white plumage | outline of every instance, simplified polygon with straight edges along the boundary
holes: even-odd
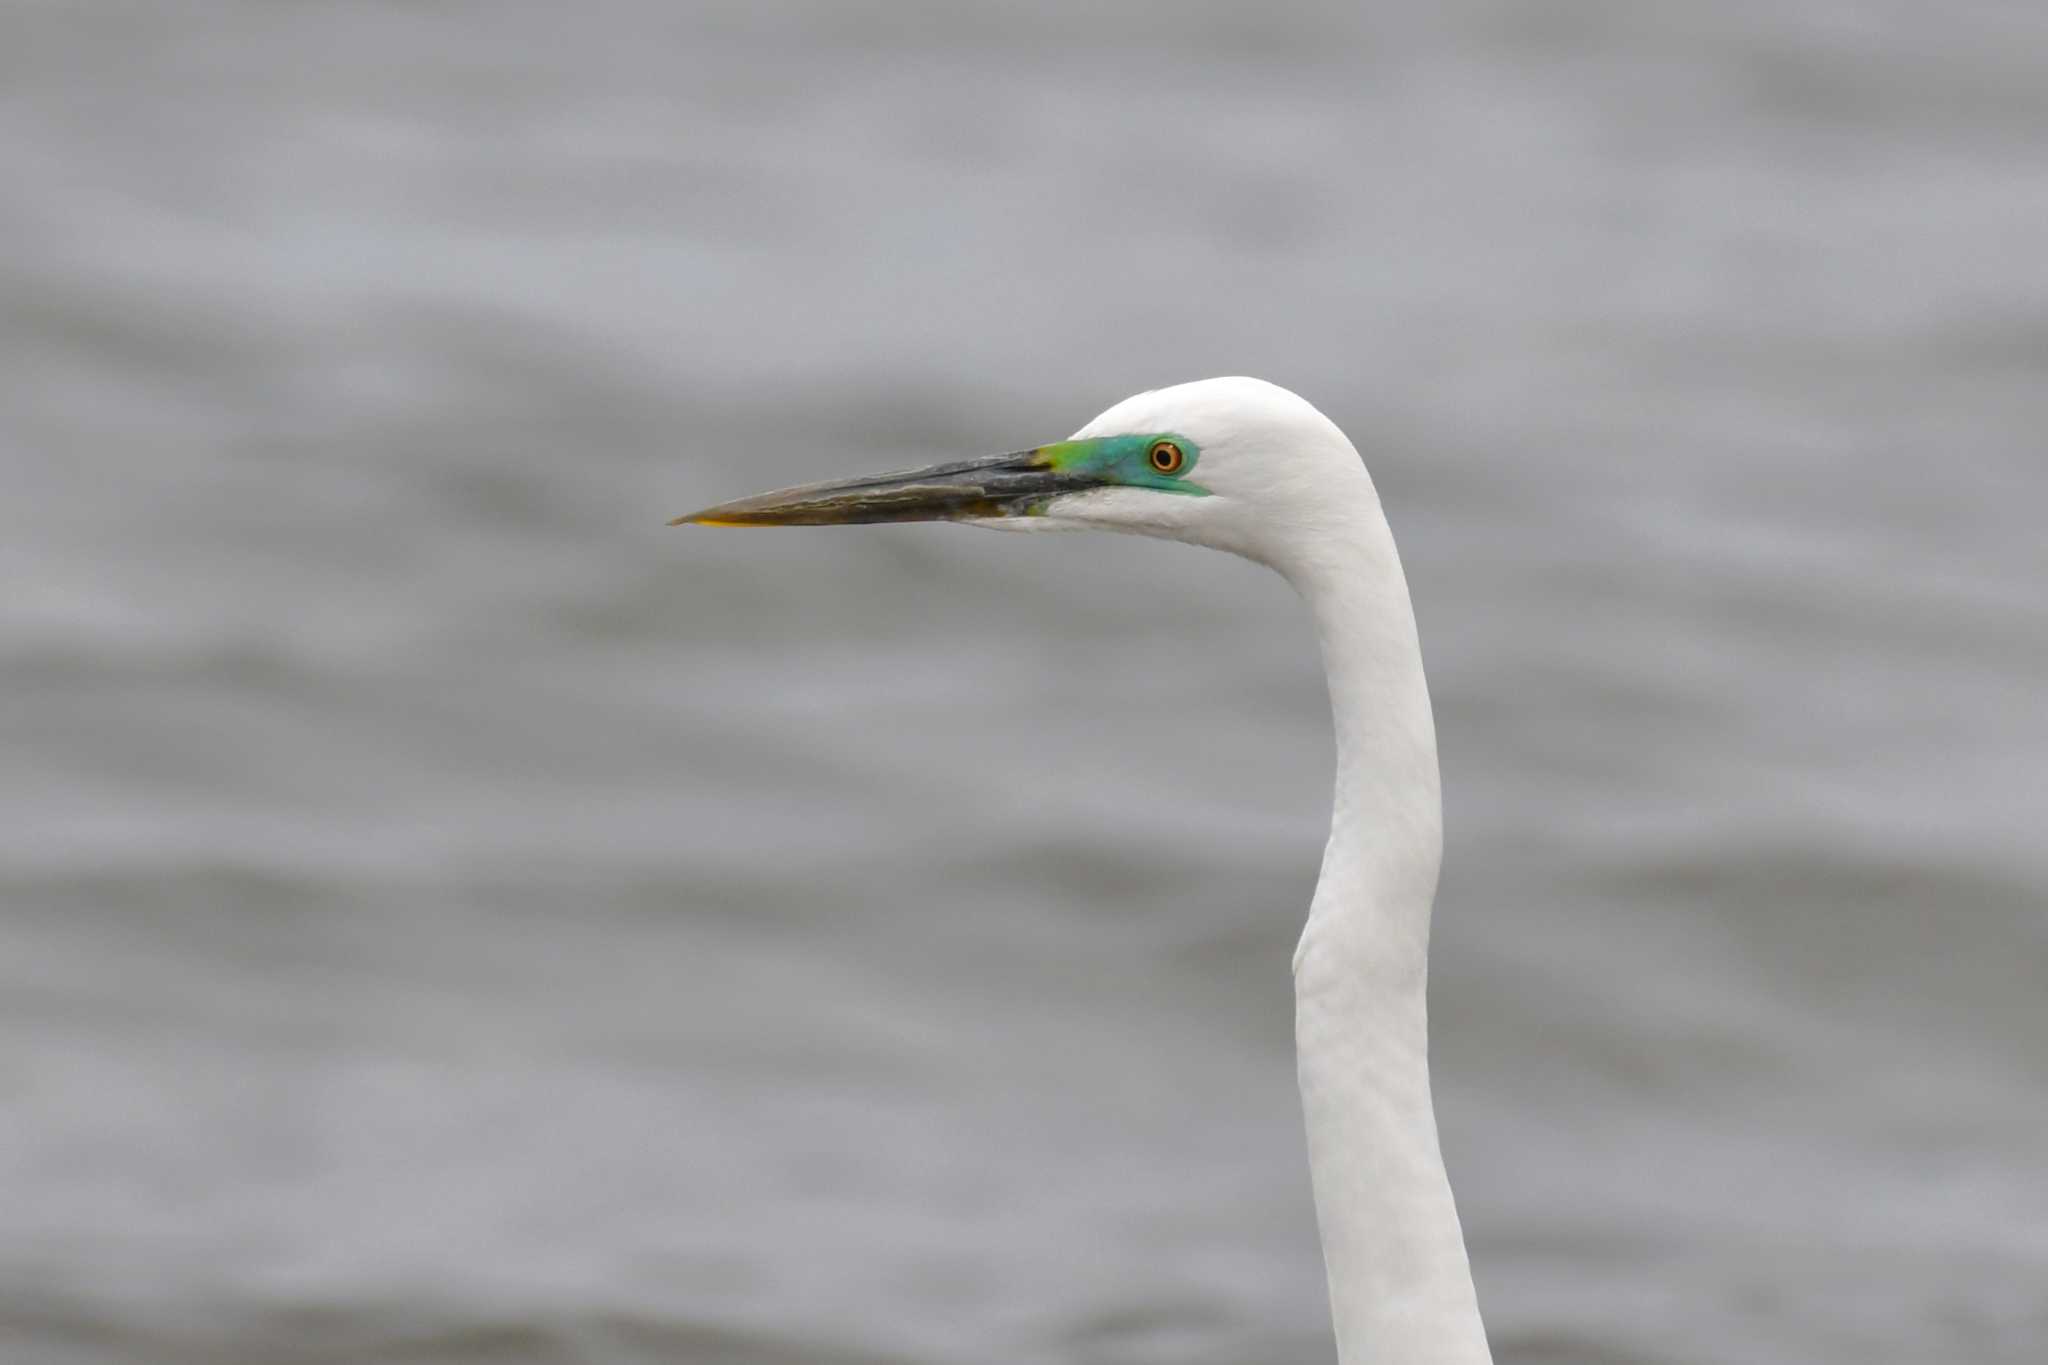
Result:
[[[1321,872],[1294,959],[1298,1077],[1339,1358],[1343,1365],[1488,1365],[1490,1358],[1435,1126],[1428,1064],[1426,991],[1429,926],[1442,852],[1441,806],[1434,726],[1407,583],[1376,490],[1355,447],[1331,421],[1295,393],[1252,378],[1218,378],[1139,394],[1110,408],[1075,434],[1102,447],[1059,447],[763,495],[680,519],[714,524],[773,525],[944,518],[1009,530],[1108,529],[1225,549],[1278,570],[1302,595],[1314,616],[1331,696],[1337,757],[1332,823]],[[1189,448],[1187,484],[1145,474],[1113,438],[1168,435]]]

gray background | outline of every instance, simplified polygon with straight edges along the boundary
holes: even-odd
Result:
[[[2048,790],[2048,20],[2038,4],[1453,2],[1369,10],[1287,4],[180,5],[15,2],[0,13],[0,746],[0,1360],[42,1362],[1320,1362],[1330,1351],[1291,1073],[1288,956],[1312,886],[1329,796],[1328,719],[1305,617],[1278,581],[1223,556],[1116,538],[1002,538],[936,527],[751,535],[662,529],[665,516],[764,486],[1057,439],[1130,390],[1216,373],[1255,372],[1309,395],[1367,452],[1409,561],[1442,728],[1450,834],[1433,987],[1442,1122],[1492,1336],[1504,1362],[2037,1362],[2048,1347]]]

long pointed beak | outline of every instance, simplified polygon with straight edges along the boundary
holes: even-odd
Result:
[[[1054,469],[1038,449],[992,457],[934,465],[924,468],[787,488],[721,504],[674,519],[669,525],[695,524],[719,526],[806,526],[984,518],[1029,515],[1051,497],[1100,485],[1103,480],[1091,475]]]

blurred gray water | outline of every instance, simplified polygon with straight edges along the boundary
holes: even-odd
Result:
[[[1443,733],[1450,836],[1433,983],[1442,1124],[1496,1350],[1508,1362],[2038,1362],[2048,1350],[2048,133],[2048,19],[2036,4],[1829,3],[1019,6],[791,2],[744,6],[13,4],[0,14],[0,695],[0,1361],[14,1362],[822,1362],[1317,1362],[1331,1355],[1291,1073],[1289,961],[1327,818],[1328,721],[1307,624],[1281,583],[1240,562],[1153,543],[916,528],[752,535],[663,530],[666,516],[762,486],[1058,438],[1128,391],[1212,373],[1260,373],[1323,405],[1367,452],[1409,561]]]

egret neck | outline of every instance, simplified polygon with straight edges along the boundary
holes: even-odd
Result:
[[[1428,1061],[1426,995],[1429,928],[1442,848],[1441,798],[1434,726],[1413,611],[1395,544],[1370,479],[1360,462],[1355,482],[1331,493],[1327,525],[1275,563],[1312,610],[1327,676],[1337,750],[1332,825],[1310,913],[1294,957],[1297,1068],[1339,1360],[1345,1365],[1487,1365],[1491,1361],[1434,1119]]]

